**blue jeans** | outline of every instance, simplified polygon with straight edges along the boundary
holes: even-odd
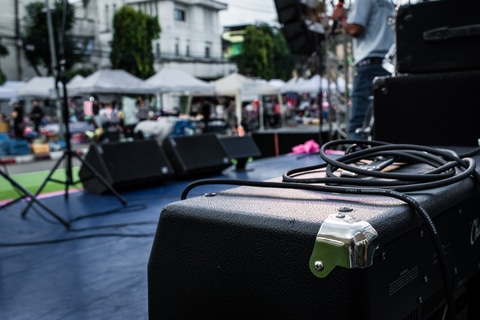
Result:
[[[370,97],[373,96],[373,81],[375,77],[391,75],[382,66],[382,64],[374,64],[362,65],[357,67],[357,73],[354,79],[353,85],[353,89],[351,97],[351,106],[349,123],[348,128],[349,139],[361,139],[362,137],[354,132],[355,130],[362,127],[367,110],[371,103]]]

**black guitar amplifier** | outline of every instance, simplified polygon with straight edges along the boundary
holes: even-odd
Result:
[[[399,73],[422,73],[480,69],[480,18],[480,1],[474,0],[457,1],[453,0],[443,0],[439,1],[429,1],[408,5],[400,6],[397,12],[396,23],[396,53],[397,69]]]
[[[161,214],[148,265],[148,299],[150,319],[350,319],[388,320],[399,319],[440,319],[445,309],[445,293],[438,256],[427,228],[417,212],[400,200],[379,196],[346,195],[291,189],[261,188],[244,186],[168,204]],[[458,315],[468,315],[472,319],[478,316],[478,304],[470,300],[480,289],[477,282],[480,259],[480,196],[472,178],[454,184],[410,195],[430,214],[441,237],[448,262],[448,273],[452,274]]]
[[[448,72],[439,73],[402,75],[394,77],[379,77],[374,82],[374,139],[394,143],[410,143],[423,145],[446,146],[478,146],[480,137],[480,109],[478,105],[477,88],[480,81],[480,70]]]

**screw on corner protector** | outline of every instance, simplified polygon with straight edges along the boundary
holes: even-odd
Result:
[[[212,197],[216,196],[216,193],[214,192],[210,192],[212,193],[206,193],[204,194],[206,198],[207,197]]]
[[[315,261],[314,266],[315,270],[320,272],[324,270],[324,265],[322,261]]]

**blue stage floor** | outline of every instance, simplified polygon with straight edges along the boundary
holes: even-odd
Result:
[[[196,179],[179,181],[169,180],[156,187],[122,193],[128,204],[124,207],[114,195],[98,195],[82,191],[70,193],[66,200],[63,194],[39,199],[42,203],[71,224],[71,231],[67,229],[46,212],[36,205],[29,209],[25,218],[21,218],[21,212],[25,207],[25,202],[21,201],[0,210],[0,320],[103,319],[148,319],[147,264],[159,216],[163,207],[168,204],[180,200],[181,193],[188,184]],[[222,175],[207,178],[229,178],[255,180],[266,180],[281,176],[287,170],[322,163],[318,154],[307,155],[285,155],[278,157],[258,159],[247,164],[247,171],[236,171],[231,167],[223,171]],[[231,186],[207,186],[197,188],[190,193],[189,198],[208,192],[231,188]]]

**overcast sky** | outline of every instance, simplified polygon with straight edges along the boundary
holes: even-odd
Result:
[[[220,25],[221,27],[225,26],[243,24],[252,24],[256,22],[265,22],[270,24],[273,23],[277,20],[277,14],[274,2],[274,0],[218,0],[221,2],[228,4],[228,9],[219,12]]]
[[[270,24],[276,22],[277,16],[274,0],[217,0],[228,4],[228,9],[219,12],[220,25],[223,29],[223,26],[242,24],[252,24],[256,22],[266,22]],[[409,3],[415,3],[420,1],[418,0],[394,0],[393,2],[398,5]],[[345,3],[349,5],[355,1],[353,0],[345,0]],[[331,4],[331,1],[327,1],[327,6]],[[334,5],[339,0],[333,0]]]

